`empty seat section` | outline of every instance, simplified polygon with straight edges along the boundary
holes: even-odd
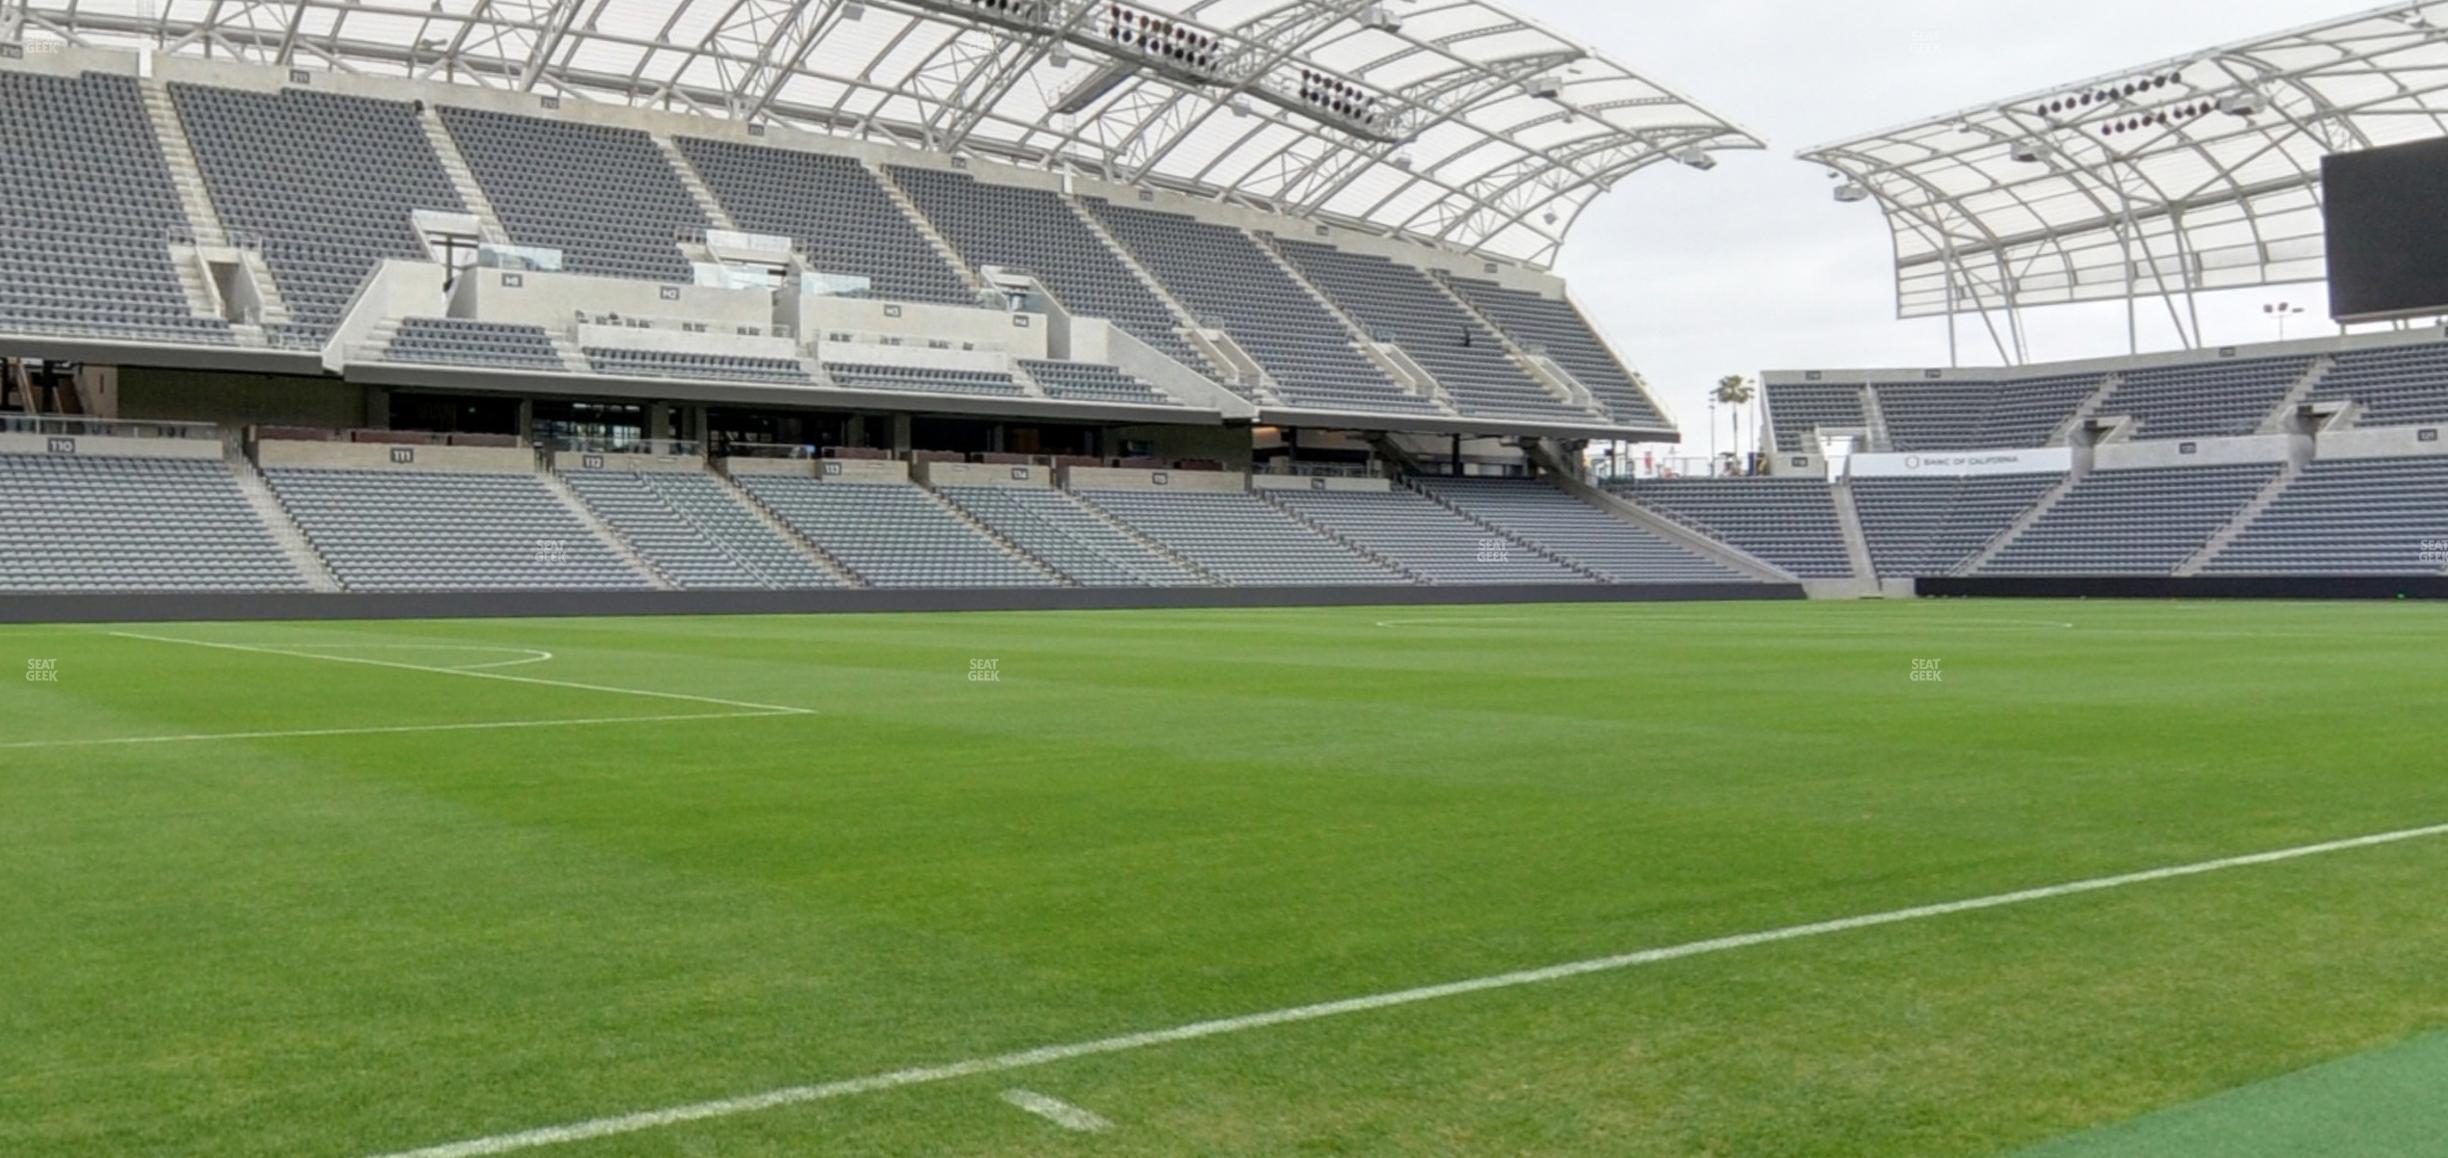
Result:
[[[673,139],[722,207],[743,230],[792,238],[813,271],[868,277],[877,298],[974,307],[976,296],[863,165],[847,157],[681,136]]]
[[[264,256],[299,337],[318,343],[329,335],[367,275],[385,258],[426,260],[429,256],[412,218],[417,209],[459,212],[465,209],[427,139],[415,108],[405,103],[297,89],[272,94],[172,83],[169,89],[216,212],[226,226],[262,238]]]
[[[1048,397],[1059,400],[1152,406],[1180,406],[1179,402],[1119,368],[1094,363],[1036,360],[1022,360],[1022,368],[1043,387]]]
[[[746,589],[830,587],[838,585],[826,571],[775,532],[755,514],[726,494],[721,482],[699,472],[582,471],[564,475],[572,490],[648,564],[681,589]]]
[[[1278,395],[1287,406],[1340,411],[1437,413],[1433,402],[1397,385],[1356,348],[1348,328],[1239,230],[1179,215],[1127,208],[1089,197],[1083,201],[1149,271],[1204,323],[1225,329],[1274,380]]]
[[[1849,554],[1827,482],[1820,479],[1700,479],[1611,483],[1608,489],[1735,545],[1797,576],[1808,578],[1844,577],[1852,574]]]
[[[2355,424],[2362,427],[2448,423],[2448,344],[2432,343],[2340,354],[2308,398],[2311,402],[2354,400],[2364,407]]]
[[[568,272],[679,283],[693,281],[692,266],[676,243],[702,239],[709,223],[652,138],[639,130],[442,106],[439,115],[510,238],[518,244],[561,250]]]
[[[1637,376],[1627,369],[1574,302],[1476,279],[1448,277],[1448,284],[1524,348],[1539,347],[1588,389],[1619,423],[1661,429],[1670,425]]]
[[[2448,457],[2314,461],[2205,568],[2212,574],[2407,575],[2448,573]]]
[[[2244,435],[2252,433],[2313,365],[2310,357],[2290,357],[2155,367],[2127,372],[2097,412],[2103,416],[2130,415],[2139,422],[2135,438],[2142,440]]]
[[[793,529],[872,586],[891,588],[986,587],[1052,587],[1056,581],[963,521],[928,492],[912,484],[825,480],[796,476],[746,474],[736,480]]]
[[[1396,343],[1438,381],[1458,411],[1480,416],[1589,422],[1592,416],[1553,397],[1514,362],[1499,338],[1448,297],[1424,271],[1377,256],[1351,253],[1332,246],[1288,240],[1278,241],[1284,256],[1374,339]]]
[[[1295,490],[1259,492],[1265,497],[1345,541],[1354,544],[1432,584],[1569,584],[1590,582],[1587,577],[1498,532],[1482,526],[1409,489],[1375,492]]]
[[[1641,526],[1599,509],[1543,481],[1429,477],[1415,480],[1421,490],[1478,520],[1617,583],[1749,582],[1750,578]]]
[[[542,372],[563,372],[566,368],[557,349],[541,327],[445,318],[403,318],[381,354],[384,361],[437,365],[511,369]]]
[[[814,386],[800,362],[784,359],[694,352],[585,346],[583,352],[596,371],[609,375],[753,382],[778,385]]]
[[[1274,506],[1246,492],[1087,490],[1081,496],[1150,540],[1233,586],[1372,585],[1405,584],[1408,577],[1354,552]]]
[[[1047,487],[945,486],[939,493],[974,518],[1084,587],[1165,587],[1206,585],[1204,578],[1138,540],[1069,493]]]
[[[1978,553],[2064,478],[2059,474],[2020,474],[1955,478],[1856,478],[1849,484],[1876,573],[1894,577],[1944,577]]]
[[[2102,384],[2103,375],[2089,374],[1994,382],[1953,382],[1929,381],[1873,384],[1892,449],[1898,452],[2034,447],[2048,444],[2055,433]]]
[[[1173,312],[1074,213],[1059,194],[1052,191],[980,182],[963,173],[895,166],[888,170],[926,217],[972,267],[998,266],[1032,273],[1073,314],[1108,319],[1144,343],[1189,367],[1207,373],[1207,365],[1179,334]]]
[[[246,499],[225,463],[207,460],[0,454],[0,591],[97,592],[167,590],[305,590],[306,584]]]
[[[96,74],[62,77],[0,71],[0,206],[5,206],[5,223],[0,223],[0,333],[83,335],[139,341],[227,344],[233,340],[225,321],[195,316],[167,247],[190,231],[134,78]]]
[[[1812,435],[1816,427],[1867,430],[1867,420],[1863,404],[1863,387],[1857,384],[1793,383],[1764,385],[1762,389],[1766,411],[1771,423],[1778,451],[1789,453],[1819,453],[1821,448]]]
[[[534,474],[454,473],[413,471],[270,468],[263,471],[277,497],[342,584],[355,591],[531,589],[644,589],[652,585],[597,536]]]
[[[2171,575],[2195,554],[2279,473],[2279,463],[2097,471],[2079,481],[2053,506],[1978,570],[1983,575]]]
[[[989,371],[933,367],[897,366],[857,363],[826,363],[826,375],[835,385],[846,389],[1010,397],[1022,396],[1026,393],[1008,373]]]

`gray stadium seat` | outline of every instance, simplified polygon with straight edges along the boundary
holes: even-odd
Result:
[[[0,591],[30,592],[203,591],[301,591],[308,586],[246,499],[225,462],[210,460],[0,454]]]

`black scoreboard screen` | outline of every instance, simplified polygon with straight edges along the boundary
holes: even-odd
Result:
[[[2448,314],[2448,137],[2365,151],[2329,155],[2323,159],[2323,195],[2330,305],[2333,319],[2346,322]]]

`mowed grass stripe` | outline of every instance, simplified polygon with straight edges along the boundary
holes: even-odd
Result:
[[[476,1158],[635,1133],[833,1099],[1034,1068],[1077,1059],[1127,1052],[1509,989],[1541,985],[1683,959],[2184,878],[2447,836],[2448,823],[2357,837],[1877,913],[1835,919],[1391,992],[1362,996],[961,1061],[557,1125],[397,1152],[384,1158]]]
[[[354,1152],[945,1059],[1661,945],[2289,843],[2448,816],[2426,712],[2441,698],[2441,620],[2427,608],[2032,606],[2039,617],[2136,629],[2121,638],[1947,626],[2004,604],[1674,609],[1703,622],[1647,625],[1560,607],[1465,640],[1408,640],[1372,625],[1401,611],[174,626],[149,632],[277,646],[352,637],[551,649],[580,681],[822,708],[786,726],[703,724],[11,755],[0,786],[0,914],[13,951],[0,965],[0,1150],[47,1153]],[[2203,1056],[2226,1083],[2288,1070],[2418,1029],[2438,990],[2394,971],[2448,941],[2393,900],[2437,854],[2404,849],[1874,937],[1844,938],[1219,1040],[1165,1059],[1080,1059],[1043,1089],[1126,1124],[1094,1144],[1112,1152],[1465,1151],[1959,1154],[2038,1138],[2199,1094]],[[0,719],[85,735],[368,720],[535,718],[617,706],[597,693],[98,638],[118,649],[105,682],[72,655],[62,687],[0,690]],[[1045,1128],[993,1100],[994,1088],[906,1092],[584,1146],[588,1154],[995,1151],[1041,1144]],[[2136,929],[2167,941],[2150,968],[2220,978],[2219,998],[2126,971]],[[1684,1043],[1671,1079],[1631,1061],[1610,1034]],[[1963,1012],[1955,1023],[1878,1022],[1884,1001],[1927,998]],[[1906,683],[1917,655],[1946,660],[1943,686]],[[1003,683],[968,684],[969,657],[1001,657]],[[1845,1082],[1873,1043],[1888,1067],[1878,1082]],[[1809,1032],[1760,1033],[1772,1012]]]

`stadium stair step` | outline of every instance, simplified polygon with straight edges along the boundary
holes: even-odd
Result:
[[[913,482],[924,495],[947,514],[994,544],[1006,554],[1054,579],[1063,586],[1072,587],[1083,586],[1078,581],[981,520],[931,487]]]
[[[1059,200],[1097,241],[1108,250],[1134,278],[1170,311],[1174,318],[1176,332],[1188,340],[1192,333],[1205,328],[1203,321],[1165,285],[1143,266],[1097,216],[1067,193]],[[1191,367],[1204,372],[1226,371],[1233,368],[1221,362],[1215,362],[1216,353],[1206,344],[1190,340],[1192,350],[1215,364],[1205,367]]]
[[[1368,329],[1319,288],[1291,261],[1280,251],[1272,237],[1244,230],[1259,251],[1309,296],[1322,310],[1341,324],[1354,349],[1370,359],[1395,382],[1438,407],[1440,413],[1458,416],[1460,412],[1441,383],[1409,353],[1390,343],[1380,344],[1372,338]]]
[[[141,97],[196,245],[217,246],[229,244],[228,236],[212,204],[184,126],[173,105],[163,81],[150,77],[141,82]]]
[[[1831,482],[1830,495],[1844,539],[1852,572],[1856,579],[1876,582],[1877,574],[1849,480],[1839,479]]]
[[[229,463],[240,492],[294,567],[298,570],[312,590],[326,593],[343,591],[344,587],[285,507],[272,492],[252,460],[241,454],[230,456]]]
[[[2303,474],[2305,463],[2292,457],[2282,470],[2193,556],[2180,566],[2174,574],[2181,578],[2200,575],[2221,554],[2251,527]]]
[[[1759,581],[1773,583],[1799,583],[1796,575],[1739,547],[1662,512],[1591,485],[1544,441],[1531,448],[1531,457],[1547,481],[1589,505]]]
[[[1507,330],[1457,291],[1444,277],[1432,276],[1427,279],[1448,302],[1496,338],[1507,355],[1530,379],[1557,402],[1583,410],[1594,419],[1605,420],[1611,417],[1596,401],[1592,394],[1566,371],[1549,360],[1535,355],[1513,338]]]
[[[651,138],[670,165],[681,184],[714,228],[737,232],[741,228],[704,182],[696,168],[668,135],[656,135]]]
[[[911,198],[886,166],[872,160],[862,160],[862,164],[887,197],[936,253],[973,293],[985,292],[990,287]]]
[[[2076,467],[1979,550],[1950,572],[1957,576],[1974,575],[2011,545],[2013,541],[2043,518],[2091,472],[2078,458]]]
[[[1868,445],[1862,449],[1874,452],[1891,452],[1894,447],[1894,441],[1887,422],[1884,405],[1878,390],[1873,385],[1865,385],[1862,392],[1862,408],[1868,432]],[[1772,429],[1764,423],[1762,429]]]
[[[726,473],[715,471],[713,475],[727,490],[731,498],[755,516],[769,529],[811,562],[829,572],[844,588],[864,588],[873,586],[862,575],[809,539],[769,507],[753,492]]]
[[[657,590],[677,590],[679,585],[653,565],[594,511],[568,484],[556,471],[540,470],[537,475],[547,489],[562,506],[597,538],[613,551],[624,563],[644,578]]]
[[[467,210],[478,218],[480,241],[492,244],[507,244],[509,237],[485,192],[475,178],[456,142],[441,121],[435,108],[428,106],[418,118],[421,127],[454,190]]]
[[[2257,428],[2258,434],[2291,433],[2297,408],[2314,392],[2336,363],[2335,354],[2324,354],[2315,358],[2307,371],[2278,402]]]
[[[1007,371],[1014,384],[1018,386],[1025,396],[1038,399],[1051,399],[1041,382],[1026,370],[1017,357],[1010,359]]]
[[[1353,540],[1330,526],[1308,517],[1291,505],[1278,500],[1274,492],[1254,489],[1251,493],[1288,518],[1325,537],[1344,549],[1403,576],[1409,582],[1420,584],[1434,584],[1433,579]]]
[[[1085,512],[1146,549],[1197,576],[1205,583],[1212,586],[1230,586],[1225,581],[1210,571],[1125,522],[1094,502],[1081,499],[1075,495],[1076,504]]]
[[[2080,430],[2096,416],[2107,401],[2123,384],[2123,373],[2110,373],[2103,376],[2097,388],[2077,406],[2073,413],[2051,433],[2044,445],[2057,446],[2070,444],[2075,431]]]
[[[1547,560],[1572,571],[1591,582],[1604,584],[1613,582],[1610,578],[1579,560],[1529,541],[1490,521],[1417,484],[1413,478],[1407,476],[1399,481],[1403,488],[1439,506],[1491,535],[1499,537],[1528,554]]]

